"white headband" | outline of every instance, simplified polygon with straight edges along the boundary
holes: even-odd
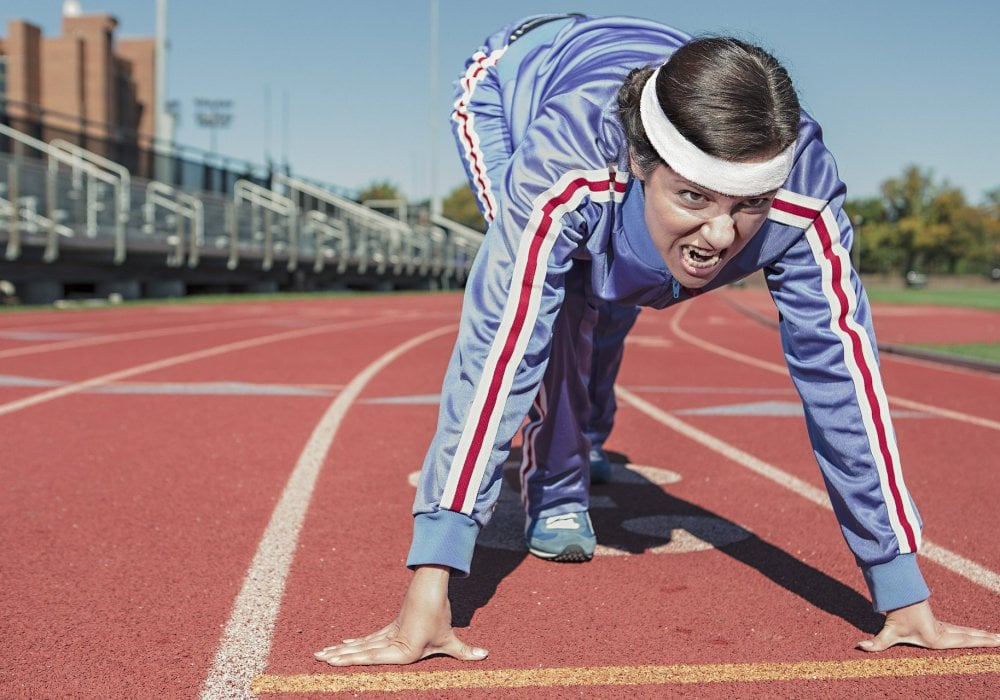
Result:
[[[754,196],[779,188],[786,180],[791,170],[795,147],[794,143],[770,160],[761,162],[737,162],[725,160],[705,153],[685,138],[664,114],[656,94],[655,84],[659,72],[658,68],[647,81],[642,92],[640,107],[640,115],[647,137],[660,156],[672,169],[683,177],[698,185],[729,196]]]

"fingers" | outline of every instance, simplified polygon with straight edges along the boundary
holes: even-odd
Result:
[[[375,634],[356,640],[346,640],[340,644],[329,646],[314,654],[316,659],[333,666],[371,665],[386,664],[396,665],[409,664],[432,655],[443,654],[460,660],[475,661],[485,659],[488,655],[488,650],[478,647],[473,647],[464,643],[451,632],[442,643],[428,643],[419,648],[414,647],[401,637]]]
[[[337,645],[316,653],[315,657],[319,660],[333,666],[371,665],[386,664],[398,665],[411,663],[419,658],[413,651],[398,642],[380,641],[372,641],[362,643]]]
[[[857,647],[866,652],[879,652],[899,644],[906,644],[936,650],[967,648],[1000,647],[1000,635],[982,630],[938,622],[929,628],[922,628],[907,634],[901,634],[891,627],[885,627],[876,637],[859,642]]]
[[[456,635],[451,634],[448,643],[433,650],[428,651],[422,658],[438,653],[447,655],[460,660],[472,661],[476,661],[484,659],[488,656],[488,652],[485,648],[477,647],[473,647],[463,642]]]
[[[976,629],[943,623],[938,635],[933,641],[933,645],[928,647],[936,649],[975,648],[1000,646],[1000,635]]]
[[[398,624],[394,621],[379,630],[363,637],[343,640],[341,643],[329,646],[314,654],[316,659],[335,665],[365,665],[391,662],[380,660],[384,656],[389,655],[396,656],[383,650],[389,647],[391,638],[396,636],[398,629]],[[407,663],[399,661],[395,663]]]
[[[325,660],[339,656],[354,654],[364,650],[370,650],[382,648],[388,645],[388,642],[383,640],[345,640],[342,643],[326,647],[313,655],[318,659]]]
[[[368,641],[373,641],[387,638],[395,635],[398,629],[398,625],[397,621],[393,621],[381,629],[360,638],[346,639],[342,640],[341,644],[347,644],[360,643]]]
[[[873,638],[864,640],[858,643],[857,647],[866,652],[880,652],[898,643],[899,639],[895,639],[893,635],[888,635],[883,632]]]

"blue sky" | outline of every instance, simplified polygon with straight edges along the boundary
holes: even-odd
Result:
[[[293,173],[354,189],[378,180],[392,180],[411,200],[431,195],[434,171],[442,195],[465,181],[447,127],[453,81],[482,39],[510,19],[534,13],[568,11],[649,17],[693,33],[728,33],[758,43],[774,53],[789,68],[805,107],[823,124],[825,140],[836,157],[851,197],[877,194],[880,183],[913,163],[931,171],[935,178],[961,188],[972,203],[1000,185],[1000,62],[994,46],[1000,30],[1000,3],[990,0],[944,3],[937,0],[758,0],[700,0],[686,3],[645,0],[550,2],[519,0],[482,4],[456,0],[438,0],[437,79],[432,90],[431,0],[285,0],[281,2],[218,0],[169,0],[168,97],[180,102],[179,143],[208,149],[209,131],[195,123],[194,99],[207,97],[233,100],[233,124],[216,135],[219,152],[256,162],[289,160]],[[117,36],[153,36],[156,0],[80,0],[85,13],[110,12],[120,21]],[[41,26],[46,36],[58,35],[62,0],[3,0],[3,19],[22,18]]]

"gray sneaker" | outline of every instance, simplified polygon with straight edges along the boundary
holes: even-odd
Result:
[[[534,555],[550,561],[561,562],[585,562],[592,559],[596,545],[596,538],[588,512],[584,511],[553,516],[537,520],[532,520],[529,524],[526,534],[529,550]]]

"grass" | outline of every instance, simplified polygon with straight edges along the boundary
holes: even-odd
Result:
[[[1000,364],[1000,343],[989,344],[987,343],[978,343],[974,344],[919,344],[914,346],[928,350],[975,359],[984,360]]]
[[[304,299],[331,299],[368,296],[394,296],[437,294],[452,292],[457,290],[425,290],[404,289],[391,291],[344,290],[332,290],[304,292],[228,293],[193,294],[180,297],[150,298],[134,299],[112,302],[105,298],[83,298],[59,301],[52,304],[26,305],[7,305],[0,303],[0,313],[34,312],[45,311],[62,312],[80,309],[112,308],[143,306],[213,304],[218,303],[246,303],[262,301],[273,302],[280,302]]]
[[[866,280],[866,290],[870,299],[877,303],[952,306],[1000,311],[1000,284],[962,288],[910,288],[884,287],[877,284],[869,284]],[[124,303],[132,305],[157,304],[186,304],[286,300],[360,295],[364,292],[332,292],[256,294],[219,294],[155,300],[137,300]],[[923,344],[914,346],[938,352],[1000,363],[1000,344],[978,344]],[[20,310],[39,310],[47,307],[0,306],[0,312]],[[72,307],[85,309],[88,304],[79,302]],[[403,294],[423,294],[428,293],[408,291]]]
[[[963,288],[946,288],[936,289],[932,287],[896,289],[865,285],[868,295],[873,302],[900,304],[919,304],[974,308],[1000,311],[1000,283],[985,287]]]
[[[879,286],[865,284],[868,295],[873,302],[880,303],[944,306],[982,309],[1000,312],[1000,284],[995,284],[965,288],[935,288],[931,286],[923,288],[880,288]],[[917,344],[913,346],[931,351],[991,362],[1000,363],[1000,343],[983,343],[963,344],[941,343],[939,344]]]

